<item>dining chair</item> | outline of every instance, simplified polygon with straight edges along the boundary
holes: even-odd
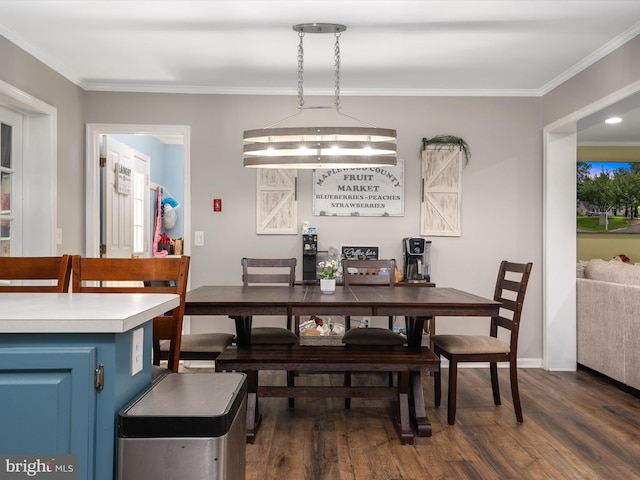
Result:
[[[434,353],[449,360],[448,419],[449,425],[454,425],[456,416],[457,372],[459,362],[489,362],[494,405],[501,405],[498,379],[497,362],[509,362],[511,391],[517,422],[522,423],[523,417],[517,379],[517,357],[518,337],[522,310],[531,270],[532,263],[525,264],[502,261],[499,270],[493,299],[502,303],[499,314],[491,318],[489,336],[467,335],[436,335],[431,338]],[[441,371],[435,371],[434,378],[435,405],[439,406],[441,402]],[[500,328],[509,331],[508,342],[497,337]]]
[[[87,258],[79,256],[72,256],[72,292],[77,293],[172,293],[180,295],[180,305],[172,310],[153,319],[153,335],[154,351],[153,364],[158,366],[161,360],[157,354],[159,341],[166,340],[170,342],[167,367],[171,372],[178,372],[182,337],[182,328],[190,260],[189,256],[176,257],[131,259],[132,258]],[[143,282],[170,282],[157,286],[145,286]]]
[[[0,292],[41,292],[64,293],[68,292],[71,275],[71,255],[62,255],[60,256],[34,257],[0,257]]]
[[[395,287],[395,273],[396,263],[395,259],[366,259],[362,260],[344,259],[342,265],[344,287],[362,285]],[[351,328],[351,321],[350,316],[345,316],[345,327],[346,331],[342,341],[347,346],[389,346],[402,345],[406,343],[405,337],[392,331],[394,319],[393,315],[388,317],[388,328],[373,327],[359,328]],[[351,372],[345,372],[344,379],[344,386],[351,386]],[[345,408],[350,409],[351,398],[345,398]],[[393,386],[393,372],[389,372],[389,384]]]
[[[242,258],[242,280],[244,286],[263,284],[293,286],[295,282],[295,270],[297,262],[296,258],[273,258],[269,259],[251,258]],[[298,343],[298,338],[292,330],[292,316],[288,315],[286,321],[286,327],[252,327],[251,332],[251,344],[256,345],[270,345],[274,344],[287,345],[293,345]]]
[[[296,258],[245,258],[241,259],[243,286],[260,285],[285,285],[293,288],[295,281],[295,270],[297,262]],[[292,330],[292,316],[287,314],[286,327],[263,326],[251,328],[250,337],[250,345],[295,345],[299,344],[299,338]],[[287,385],[293,387],[295,380],[295,372],[287,370]],[[293,408],[295,403],[293,398],[289,398],[289,408]]]
[[[236,335],[219,332],[208,332],[206,333],[182,333],[180,348],[180,360],[185,361],[214,361],[224,349],[233,344]],[[171,350],[171,342],[168,338],[154,343],[154,347],[153,356],[161,361],[169,361]],[[145,287],[169,286],[171,282],[144,281]]]

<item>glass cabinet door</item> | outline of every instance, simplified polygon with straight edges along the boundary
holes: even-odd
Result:
[[[12,155],[14,150],[12,148],[13,144],[12,140],[13,126],[4,123],[0,123],[0,256],[11,256],[11,230],[14,217],[12,209],[12,184],[14,172]]]

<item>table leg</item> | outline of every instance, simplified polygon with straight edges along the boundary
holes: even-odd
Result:
[[[420,317],[406,316],[405,320],[407,331],[407,347],[420,347],[422,340],[422,333],[424,326],[425,317]]]
[[[413,420],[419,437],[432,437],[432,428],[426,414],[424,395],[422,385],[422,371],[417,372],[411,372],[411,385],[413,409]]]
[[[410,372],[398,372],[398,417],[396,420],[396,426],[399,432],[400,438],[402,444],[414,444],[414,434],[411,426],[410,417],[409,394],[410,387],[409,382]]]
[[[236,342],[238,346],[244,346],[251,345],[251,338],[252,316],[229,316],[235,321],[236,329]]]
[[[256,433],[261,421],[261,415],[259,411],[258,400],[258,371],[252,370],[254,371],[247,371],[247,400],[246,423],[246,441],[249,443],[254,443]]]

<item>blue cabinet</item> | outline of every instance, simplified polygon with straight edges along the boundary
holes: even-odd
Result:
[[[77,455],[77,480],[113,480],[115,471],[116,417],[120,409],[151,384],[152,319],[178,306],[181,298],[173,294],[108,294],[2,293],[0,313],[0,454],[37,455]],[[104,372],[100,388],[96,388],[96,369]]]
[[[94,374],[96,367],[96,348],[85,346],[63,346],[59,347],[24,347],[0,349],[0,425],[5,433],[0,438],[0,451],[4,454],[78,454],[78,478],[93,478],[93,468],[95,461],[96,394],[94,383]]]
[[[78,457],[78,480],[113,480],[115,469],[116,418],[118,411],[151,383],[151,359],[152,325],[150,321],[142,325],[144,342],[144,368],[132,376],[131,363],[133,332],[80,334],[0,334],[0,423],[3,433],[0,437],[0,454],[72,454]],[[104,373],[103,389],[95,388],[96,369],[102,366]]]

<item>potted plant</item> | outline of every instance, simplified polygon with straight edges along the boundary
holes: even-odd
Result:
[[[320,286],[322,293],[331,294],[335,292],[336,278],[337,264],[335,260],[324,262],[320,262],[318,265],[318,274],[320,278]]]

